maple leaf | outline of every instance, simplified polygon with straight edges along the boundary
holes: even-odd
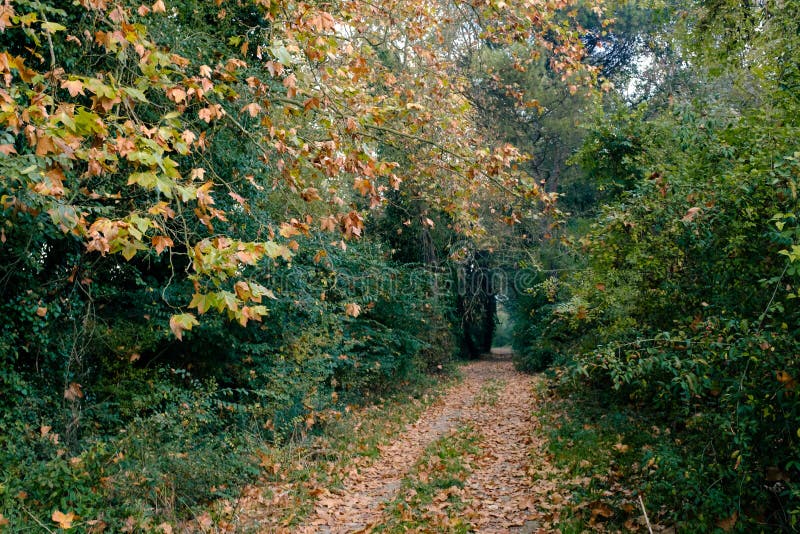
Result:
[[[71,97],[75,97],[79,95],[85,95],[84,86],[82,82],[78,80],[64,80],[61,84],[61,88],[67,89]]]
[[[349,303],[345,305],[345,314],[354,318],[359,316],[361,312],[361,306],[355,303]]]
[[[197,137],[195,133],[190,130],[186,129],[188,130],[184,130],[181,134],[181,138],[187,145],[191,145],[196,139]]]
[[[338,221],[336,217],[332,215],[324,217],[320,220],[320,229],[324,231],[335,231],[338,224]]]
[[[55,510],[52,514],[51,518],[53,522],[57,523],[60,528],[64,529],[68,529],[72,528],[72,522],[75,520],[76,516],[74,513],[70,512],[65,514],[58,510]]]
[[[246,112],[253,118],[257,116],[262,111],[262,107],[258,103],[252,102],[243,107],[241,111]]]
[[[187,92],[183,89],[179,87],[173,87],[166,90],[166,94],[169,99],[177,103],[185,102],[187,98]]]
[[[166,247],[172,247],[174,244],[172,239],[166,236],[153,236],[151,240],[154,247],[158,255],[160,255]]]
[[[176,314],[170,318],[169,325],[172,332],[179,341],[182,341],[182,336],[184,331],[188,330],[190,331],[193,327],[199,324],[194,315],[190,313]]]
[[[692,207],[687,210],[687,211],[685,215],[680,219],[684,222],[690,222],[694,220],[700,212],[700,208],[698,207]]]
[[[372,182],[368,179],[355,179],[354,186],[359,193],[363,196],[365,196],[369,194],[373,191],[373,187]]]
[[[84,396],[79,383],[72,382],[64,392],[64,398],[70,401],[74,401]]]

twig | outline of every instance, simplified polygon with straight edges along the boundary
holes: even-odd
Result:
[[[51,32],[48,28],[45,33],[47,38],[49,49],[51,64],[51,69],[55,72],[56,64],[56,60],[52,38]],[[42,11],[41,14],[43,19],[46,24],[50,24],[44,11]]]
[[[650,523],[644,503],[641,494],[640,495],[639,493],[638,498],[646,523],[646,525],[650,534],[653,534],[653,530]]]
[[[50,529],[44,524],[31,512],[25,507],[21,506],[22,509],[41,527],[48,532],[52,534],[55,534],[53,530]]]

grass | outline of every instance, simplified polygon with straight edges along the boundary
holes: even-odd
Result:
[[[551,389],[543,381],[537,413],[548,438],[547,451],[554,466],[565,471],[566,475],[562,481],[562,489],[573,496],[566,513],[562,515],[561,531],[566,533],[583,532],[586,528],[631,531],[647,531],[638,497],[641,492],[646,503],[651,479],[659,477],[656,450],[670,455],[669,430],[656,427],[646,418],[632,409],[610,406],[600,398],[587,392],[567,396]],[[656,501],[656,509],[647,510],[651,521],[663,511]]]
[[[464,482],[471,472],[470,458],[478,452],[479,435],[471,426],[464,426],[450,432],[430,444],[416,463],[403,480],[401,488],[394,500],[387,504],[388,514],[386,523],[377,528],[377,532],[405,532],[409,531],[461,533],[471,532],[471,527],[463,515],[468,504],[462,498]]]
[[[267,525],[289,527],[298,525],[312,512],[316,498],[323,490],[340,487],[354,465],[366,465],[380,456],[380,447],[395,438],[407,423],[417,419],[425,408],[437,399],[458,378],[457,373],[442,380],[431,380],[421,384],[410,384],[403,393],[394,394],[371,405],[351,410],[338,417],[331,417],[315,435],[299,437],[280,446],[265,448],[258,454],[264,473],[263,481],[257,484],[265,489],[264,499],[271,501],[267,517],[255,515],[232,507],[230,502],[218,502],[212,515],[219,524],[230,523],[237,532],[260,532]]]

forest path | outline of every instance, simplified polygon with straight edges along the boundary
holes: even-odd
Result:
[[[408,495],[416,495],[415,491],[408,492],[408,480],[414,477],[414,468],[431,444],[465,428],[477,435],[477,447],[463,453],[467,473],[460,487],[446,488],[445,495],[458,494],[459,508],[447,510],[453,499],[437,499],[426,505],[422,527],[417,523],[416,531],[447,531],[458,522],[477,532],[516,532],[527,533],[545,531],[552,516],[546,511],[552,507],[548,499],[557,486],[550,476],[554,470],[548,465],[544,454],[545,440],[537,434],[538,423],[533,414],[536,403],[536,378],[514,371],[510,350],[500,349],[462,368],[464,379],[448,391],[438,402],[427,409],[417,421],[408,425],[395,441],[381,448],[381,456],[368,467],[352,472],[341,489],[328,491],[318,499],[313,512],[295,532],[345,533],[383,531],[393,531],[392,509]],[[428,519],[434,521],[428,529],[423,522]]]

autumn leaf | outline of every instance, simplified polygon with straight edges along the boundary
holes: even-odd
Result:
[[[197,517],[197,524],[204,532],[209,530],[213,525],[213,521],[211,517],[208,512],[204,512],[204,513]]]
[[[153,13],[166,13],[166,8],[163,0],[157,0],[152,6],[151,8]]]
[[[191,329],[199,324],[194,315],[190,313],[185,313],[183,314],[178,314],[171,317],[169,322],[170,328],[173,333],[178,340],[182,341],[183,332],[187,330],[191,331]]]
[[[47,307],[40,307],[42,306],[36,308],[36,315],[42,318],[46,316],[48,311]]]
[[[246,112],[253,118],[258,116],[262,109],[260,105],[254,102],[252,102],[242,107],[242,112]]]
[[[349,303],[345,305],[345,314],[354,318],[359,316],[361,312],[361,306],[355,303]]]
[[[64,392],[64,398],[71,402],[84,397],[80,384],[72,382]]]
[[[621,453],[625,453],[629,451],[630,447],[626,444],[620,443],[616,443],[613,447],[617,452]]]
[[[738,511],[734,511],[732,515],[725,519],[720,520],[717,522],[717,526],[727,533],[733,530],[738,520]]]
[[[51,518],[53,522],[57,523],[60,528],[64,529],[68,529],[72,528],[72,522],[75,520],[76,516],[74,513],[70,512],[65,514],[59,511],[60,510],[55,510],[52,514]]]
[[[61,84],[61,88],[67,89],[71,97],[75,97],[79,95],[84,95],[84,86],[82,82],[78,80],[64,80]]]
[[[685,215],[680,219],[684,222],[692,222],[697,216],[700,212],[700,208],[698,207],[693,207],[688,209]]]
[[[776,371],[776,380],[782,384],[783,384],[786,389],[793,389],[797,386],[797,382],[792,375],[785,371]]]
[[[8,525],[9,525],[9,523],[8,519],[5,518],[4,515],[0,513],[0,527],[4,527]]]
[[[166,236],[153,236],[151,240],[152,244],[155,249],[157,254],[160,255],[166,247],[172,247],[174,244],[172,239]]]

